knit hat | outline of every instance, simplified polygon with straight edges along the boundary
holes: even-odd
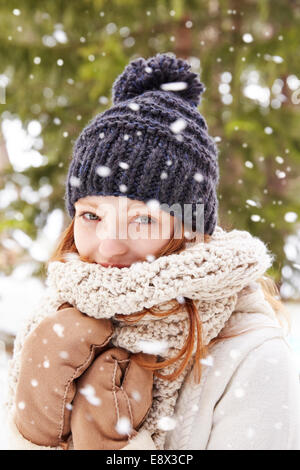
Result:
[[[75,212],[74,203],[81,198],[94,195],[113,196],[123,196],[148,203],[153,200],[159,202],[160,208],[184,221],[185,227],[203,233],[212,234],[217,223],[218,201],[216,191],[219,179],[218,150],[213,138],[209,136],[206,121],[197,109],[204,86],[199,80],[198,75],[190,71],[191,66],[184,60],[179,58],[170,53],[159,54],[146,60],[141,57],[130,62],[113,83],[112,92],[113,106],[93,118],[83,130],[75,142],[66,182],[65,204],[70,216],[74,218]]]

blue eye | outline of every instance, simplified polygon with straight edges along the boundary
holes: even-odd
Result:
[[[86,220],[93,221],[100,220],[101,220],[97,215],[91,212],[81,212],[83,213],[79,214],[79,217],[82,217]],[[154,222],[156,221],[149,216],[147,215],[139,215],[141,216],[137,216],[134,220],[138,219],[139,218],[143,218],[147,220],[146,224],[156,223]],[[89,217],[86,219],[86,217],[84,217],[86,214],[90,215],[96,218],[89,218]]]
[[[85,219],[85,217],[83,217],[84,215],[88,214],[96,217],[96,219],[89,219],[89,218],[86,220],[95,221],[97,218],[98,219],[100,218],[93,213],[91,212],[84,212],[80,214],[80,217],[82,217]]]
[[[149,224],[149,220],[151,224],[153,222],[155,221],[149,216],[147,215],[142,215],[137,217],[136,218],[135,220],[139,218],[143,218],[144,217],[145,219],[149,219],[148,220],[147,224]]]

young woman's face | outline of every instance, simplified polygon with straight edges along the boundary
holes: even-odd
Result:
[[[129,266],[133,263],[147,259],[148,255],[152,259],[168,243],[174,232],[174,217],[156,207],[137,200],[132,200],[126,197],[104,196],[88,196],[78,200],[74,205],[76,210],[74,226],[74,241],[79,254],[99,264],[120,265],[116,267]]]

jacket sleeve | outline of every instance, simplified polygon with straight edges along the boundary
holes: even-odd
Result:
[[[240,364],[234,373],[221,398],[215,407],[211,432],[206,450],[300,450],[300,389],[298,371],[291,353],[290,348],[283,338],[270,338],[252,350]]]

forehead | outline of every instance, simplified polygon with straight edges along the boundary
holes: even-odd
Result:
[[[128,208],[147,208],[147,205],[143,201],[135,200],[126,197],[108,196],[87,196],[89,197],[82,198],[75,202],[75,206],[79,206],[86,205],[96,208],[104,204],[110,204],[116,206],[121,203],[126,203]]]

